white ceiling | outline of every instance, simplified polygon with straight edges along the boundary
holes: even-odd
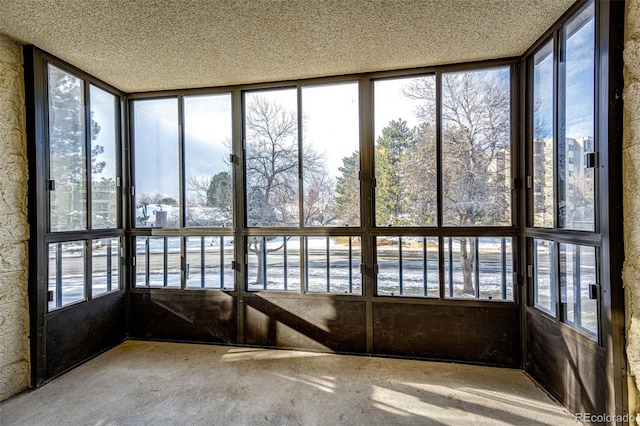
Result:
[[[520,55],[571,6],[573,0],[232,0],[0,0],[0,32],[22,42],[36,45],[126,92],[217,86],[292,79],[445,64]]]

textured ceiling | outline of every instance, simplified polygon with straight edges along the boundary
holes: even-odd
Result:
[[[453,63],[520,55],[572,4],[574,0],[342,0],[292,0],[286,1],[264,0],[0,0],[0,32],[26,43],[34,44],[126,92],[216,86],[303,78]]]

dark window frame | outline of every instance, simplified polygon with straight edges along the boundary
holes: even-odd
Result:
[[[598,300],[597,309],[598,325],[595,333],[566,319],[562,300],[560,268],[560,244],[570,244],[594,247],[596,251],[596,269],[601,272],[603,259],[601,249],[604,242],[604,237],[601,231],[601,220],[600,188],[602,184],[599,167],[595,168],[594,187],[594,199],[595,221],[593,231],[572,229],[561,226],[559,216],[560,190],[559,161],[567,155],[558,151],[565,146],[559,142],[562,133],[561,124],[564,119],[561,102],[564,98],[564,84],[561,63],[564,59],[563,49],[566,25],[589,7],[594,7],[593,19],[595,27],[594,66],[594,150],[598,152],[606,147],[600,146],[599,113],[603,107],[599,95],[600,86],[598,77],[600,64],[599,53],[599,31],[598,24],[601,8],[597,1],[587,0],[578,4],[523,56],[527,69],[526,87],[527,121],[526,134],[526,175],[525,180],[530,183],[533,179],[535,144],[533,140],[533,88],[534,62],[535,54],[546,47],[547,42],[552,41],[553,65],[553,102],[554,137],[553,152],[553,210],[554,224],[550,227],[538,227],[534,225],[534,211],[535,207],[534,188],[526,184],[526,220],[523,232],[528,253],[526,257],[527,269],[534,269],[534,239],[544,239],[552,242],[554,261],[551,277],[555,292],[552,298],[555,304],[550,312],[535,305],[534,272],[528,274],[528,299],[526,304],[553,321],[571,328],[586,336],[598,344],[603,345],[602,294],[601,289],[606,280],[599,271],[597,276]],[[574,157],[568,157],[565,165],[573,164]]]
[[[117,237],[120,241],[120,248],[124,247],[124,222],[126,218],[123,213],[124,200],[123,189],[125,180],[123,153],[123,131],[124,127],[123,116],[124,93],[59,59],[33,47],[33,59],[29,58],[30,64],[33,68],[34,91],[42,100],[42,105],[35,111],[43,129],[36,131],[37,144],[30,147],[29,155],[39,165],[30,176],[30,187],[34,188],[31,195],[34,205],[40,206],[30,215],[38,217],[32,219],[32,256],[36,256],[37,274],[31,278],[33,285],[40,289],[36,310],[42,316],[55,315],[81,303],[123,292],[126,286],[124,260],[124,252],[121,248],[118,258],[118,287],[94,297],[92,278],[93,240]],[[49,102],[48,97],[49,75],[49,64],[81,80],[84,100],[84,124],[85,128],[83,146],[86,183],[86,196],[85,211],[87,215],[86,228],[81,230],[50,231],[50,188],[48,182],[50,174],[49,157]],[[116,227],[92,229],[91,168],[89,154],[91,150],[91,102],[90,93],[91,85],[114,96],[116,125],[115,136],[116,177],[120,184],[116,186],[117,212]],[[49,245],[68,242],[81,242],[85,245],[84,258],[84,294],[82,298],[71,303],[58,306],[50,310],[47,300],[51,297],[48,292],[48,249]],[[34,245],[41,246],[42,250],[34,249]]]

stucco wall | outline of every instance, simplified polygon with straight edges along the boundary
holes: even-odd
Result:
[[[625,68],[623,161],[625,258],[623,277],[625,287],[627,328],[627,356],[631,374],[634,376],[631,385],[636,384],[636,389],[640,375],[640,0],[627,0],[627,9],[624,56]],[[629,401],[631,406],[638,407],[638,400],[632,396],[635,401]],[[635,393],[632,388],[631,396]]]
[[[29,381],[28,305],[27,245],[28,233],[27,212],[27,182],[28,176],[26,150],[24,96],[21,47],[10,39],[0,34],[0,237],[0,401],[28,387]]]

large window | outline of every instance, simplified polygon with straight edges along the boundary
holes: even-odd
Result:
[[[558,205],[558,224],[560,228],[595,231],[594,208],[594,163],[590,164],[589,155],[595,152],[594,140],[595,88],[595,28],[594,3],[591,3],[565,25],[560,36],[563,43],[562,55],[560,59],[560,75],[559,83],[561,91],[559,112],[558,159],[559,196]]]
[[[374,82],[375,162],[375,222],[377,226],[435,226],[437,222],[437,190],[436,121],[435,110],[436,100],[435,75],[378,80]]]
[[[90,157],[92,229],[118,228],[119,205],[118,194],[119,179],[118,168],[119,160],[118,151],[119,139],[118,135],[119,129],[118,105],[119,99],[112,94],[90,84],[91,116],[91,136]]]
[[[178,102],[176,98],[167,99],[135,101],[133,105],[134,140],[135,154],[135,225],[141,227],[179,227],[180,213],[179,144]]]
[[[48,69],[49,105],[49,127],[50,211],[50,232],[58,232],[80,230],[87,230],[87,159],[86,142],[84,84],[83,80],[53,65],[49,65]]]
[[[359,86],[356,81],[332,84],[306,85],[286,89],[251,91],[244,93],[245,163],[246,189],[246,225],[259,233],[246,239],[248,290],[277,290],[316,293],[361,294],[361,193],[359,111]],[[291,235],[274,236],[267,228],[291,227],[299,229],[315,229],[313,237],[304,231]],[[351,228],[357,235],[338,235],[327,230],[338,227]]]
[[[298,133],[298,113],[296,88],[271,91],[250,92],[245,95],[246,178],[247,225],[251,227],[299,226],[300,196],[299,184],[300,168]],[[315,163],[307,163],[308,167],[316,167]]]
[[[231,101],[229,93],[220,94],[184,97],[184,138],[186,210],[185,226],[231,227],[233,223],[233,192],[231,164],[229,160],[232,147]]]
[[[532,113],[533,119],[532,139],[533,143],[532,158],[533,164],[532,181],[529,185],[533,191],[533,226],[552,228],[554,224],[554,152],[553,148],[555,144],[554,107],[554,63],[553,40],[549,40],[534,54],[533,81],[532,99],[533,109]]]
[[[310,82],[243,90],[148,98],[136,97],[131,101],[133,167],[135,266],[136,287],[363,295],[368,284],[376,296],[495,301],[514,301],[514,239],[517,233],[512,220],[512,62],[501,62],[494,65],[369,79]],[[366,88],[371,105],[360,105]]]
[[[487,70],[447,73],[442,76],[442,134],[443,222],[444,226],[498,226],[511,224],[511,154],[510,71],[507,67]]]
[[[133,191],[135,195],[133,230],[135,287],[191,289],[235,290],[233,262],[235,258],[233,230],[234,218],[234,173],[232,167],[233,140],[230,92],[133,100],[131,117],[133,125],[134,167]]]
[[[512,236],[511,157],[512,119],[511,69],[508,65],[489,68],[375,80],[373,85],[375,134],[374,158],[375,178],[375,223],[381,235],[376,238],[377,295],[492,300],[514,300],[513,283],[513,261]],[[447,232],[445,227],[467,228],[456,236],[437,237]]]
[[[303,172],[303,222],[305,226],[360,226],[360,182],[358,173],[360,168],[358,83],[351,82],[342,84],[305,86],[301,89],[303,118],[302,122]]]
[[[48,106],[47,110],[48,132],[46,158],[49,173],[45,185],[48,201],[46,212],[48,227],[46,231],[48,260],[46,264],[47,272],[48,312],[121,289],[120,276],[120,261],[122,253],[120,246],[121,227],[120,210],[120,97],[98,86],[58,65],[47,63],[47,90]]]
[[[531,123],[529,148],[530,158],[528,182],[529,198],[529,232],[535,232],[541,238],[530,238],[527,245],[531,251],[529,269],[532,298],[529,303],[541,311],[597,339],[599,324],[598,318],[600,293],[598,267],[600,260],[600,240],[595,213],[600,204],[595,196],[598,142],[595,131],[596,89],[595,2],[588,2],[530,56]]]

